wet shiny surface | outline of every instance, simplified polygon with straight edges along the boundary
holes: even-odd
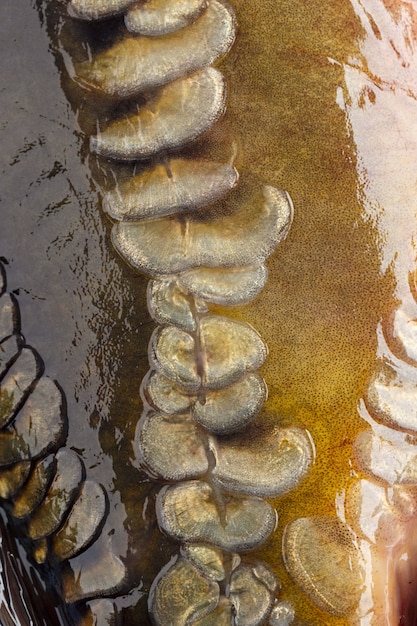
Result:
[[[366,2],[366,10],[381,20],[389,37],[359,23],[365,3],[344,0],[317,2],[263,0],[256,2],[233,1],[239,26],[236,44],[222,66],[229,85],[228,107],[224,129],[239,142],[238,163],[240,171],[256,174],[267,183],[289,190],[295,206],[294,224],[287,239],[268,262],[269,276],[264,292],[250,306],[236,310],[236,317],[255,325],[271,351],[262,372],[269,386],[269,399],[263,411],[258,432],[281,422],[308,428],[316,446],[316,463],[301,488],[274,502],[280,515],[278,530],[257,555],[272,567],[284,586],[279,599],[291,599],[301,623],[333,625],[347,622],[319,611],[288,578],[281,560],[281,535],[286,524],[297,517],[331,514],[353,475],[353,438],[365,427],[356,410],[374,366],[377,321],[392,309],[395,279],[401,280],[395,295],[400,298],[406,271],[414,264],[414,252],[409,243],[415,217],[415,183],[413,123],[415,103],[409,94],[414,89],[412,32],[404,39],[405,24],[396,27],[388,20],[381,1]],[[103,533],[110,534],[115,552],[134,565],[136,580],[147,591],[155,574],[178,549],[164,540],[154,525],[154,485],[131,465],[133,433],[141,411],[139,384],[147,368],[147,346],[152,328],[146,308],[146,281],[125,266],[110,246],[108,220],[100,213],[76,116],[67,103],[41,18],[48,3],[6,0],[1,4],[2,42],[1,143],[0,254],[7,259],[8,286],[18,296],[25,336],[43,357],[47,376],[58,379],[66,394],[70,423],[68,444],[82,454],[89,477],[105,485],[110,494],[110,516]],[[393,55],[390,37],[398,51]]]

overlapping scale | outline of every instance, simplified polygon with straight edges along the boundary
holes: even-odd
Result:
[[[272,497],[284,494],[294,488],[304,477],[311,465],[313,458],[313,452],[311,442],[304,431],[296,428],[277,428],[270,436],[257,439],[253,432],[246,432],[228,438],[224,441],[220,438],[213,442],[212,447],[215,457],[215,465],[212,472],[213,480],[223,488],[233,491]]]
[[[103,208],[113,219],[125,221],[129,220],[152,219],[184,211],[188,211],[206,206],[220,199],[237,184],[238,173],[232,165],[200,160],[184,159],[171,159],[155,166],[117,185],[114,190],[105,195],[103,201]],[[156,114],[153,106],[152,113]]]
[[[200,344],[198,356],[202,363],[203,375],[203,387],[210,389],[220,389],[236,381],[247,372],[254,371],[261,367],[267,355],[267,348],[260,336],[249,324],[236,322],[224,317],[211,315],[202,318],[200,322],[199,335]]]
[[[159,280],[151,280],[148,285],[148,305],[149,311],[154,320],[161,324],[172,324],[184,330],[195,331],[197,326],[197,322],[196,317],[198,313],[207,311],[206,307],[196,305],[185,290],[180,287],[175,279],[169,278]]]
[[[99,90],[109,95],[125,98],[155,87],[166,84],[190,73],[208,66],[227,52],[233,43],[235,34],[234,17],[230,9],[224,4],[215,0],[210,0],[207,8],[200,18],[185,28],[160,38],[144,37],[127,37],[107,50],[99,54],[90,61],[85,62],[76,68],[76,79],[83,87]]]
[[[69,559],[86,549],[87,546],[92,543],[101,528],[102,522],[104,521],[107,505],[105,492],[101,486],[95,482],[87,479],[82,485],[80,491],[64,524],[54,536],[52,542],[52,550],[55,558],[60,561]]]
[[[373,418],[391,428],[402,430],[412,433],[417,433],[417,407],[414,398],[417,387],[417,371],[410,365],[404,363],[399,369],[387,363],[382,363],[369,385],[365,399],[367,407]]]
[[[157,413],[151,414],[143,417],[139,425],[136,441],[140,460],[154,476],[169,481],[175,481],[201,477],[208,471],[209,465],[207,455],[207,444],[203,434],[189,414],[178,414],[174,416],[166,416]]]
[[[146,36],[160,36],[185,27],[197,17],[207,5],[207,0],[174,0],[149,0],[144,4],[138,4],[127,12],[125,19],[126,26],[129,31]]]
[[[354,536],[347,526],[335,517],[327,516],[315,516],[310,518],[300,518],[292,522],[286,529],[283,542],[284,555],[286,566],[292,576],[299,586],[320,608],[334,615],[343,616],[353,613],[358,604],[363,585],[363,573],[361,569],[359,557],[354,542]]]
[[[210,544],[195,544],[185,543],[181,551],[184,556],[189,560],[208,578],[215,581],[220,582],[224,580],[226,574],[224,564],[224,558],[222,550],[219,548]]]
[[[189,394],[183,388],[156,371],[151,371],[143,381],[143,387],[147,396],[155,407],[170,415],[186,411],[188,409],[194,396]]]
[[[260,626],[268,616],[272,607],[276,585],[276,581],[274,576],[270,570],[264,565],[260,563],[250,567],[246,565],[241,565],[232,573],[230,583],[230,599],[234,607],[235,613],[235,620],[236,626]]]
[[[388,340],[394,349],[395,347],[399,353],[400,358],[407,360],[417,366],[417,320],[414,316],[410,316],[404,308],[400,307],[393,314],[391,323],[386,331]]]
[[[184,272],[198,267],[221,268],[236,268],[261,264],[265,261],[288,232],[291,223],[293,210],[288,194],[270,186],[264,186],[260,197],[255,198],[232,214],[218,218],[214,221],[198,221],[163,218],[145,222],[122,222],[114,225],[112,231],[112,240],[116,249],[130,265],[144,273],[152,276]]]
[[[391,548],[402,541],[404,518],[388,501],[385,486],[378,485],[370,480],[362,479],[354,482],[349,489],[345,503],[345,509],[347,521],[356,534],[366,539],[374,545]]]
[[[50,535],[56,531],[61,525],[67,513],[69,508],[79,492],[81,481],[83,477],[83,466],[79,457],[73,452],[62,449],[56,454],[57,465],[55,477],[43,501],[30,518],[28,522],[28,534],[33,539],[40,539]]]
[[[180,626],[180,624],[192,624],[215,608],[219,600],[219,587],[217,583],[206,578],[187,560],[179,558],[175,562],[171,562],[163,576],[156,578],[151,588],[149,600],[149,610],[156,624],[174,624]]]
[[[41,373],[39,360],[33,350],[28,347],[24,347],[21,351],[18,357],[13,363],[0,384],[0,428],[5,427],[9,422],[28,396],[31,388]]]
[[[149,359],[151,366],[167,378],[189,390],[196,391],[201,387],[201,379],[200,374],[196,360],[196,347],[194,337],[178,328],[173,326],[167,326],[165,327],[159,327],[153,334],[149,347]]]
[[[62,392],[52,380],[43,376],[39,381],[10,426],[0,431],[0,465],[9,465],[18,461],[34,459],[47,454],[52,448],[57,447],[62,443],[65,435],[66,421],[63,411],[63,403]]]
[[[68,4],[68,8],[70,15],[81,19],[92,20],[106,18],[122,12],[130,6],[134,4],[138,0],[71,0]]]
[[[266,399],[267,393],[266,385],[261,377],[256,374],[248,374],[235,383],[223,389],[207,392],[201,401],[197,399],[192,406],[192,412],[195,418],[204,428],[213,433],[222,435],[229,434],[244,428],[258,415]]]
[[[90,150],[101,155],[124,161],[146,159],[162,151],[176,148],[193,141],[212,127],[224,111],[225,101],[225,86],[222,74],[216,69],[210,67],[201,70],[189,76],[181,78],[161,88],[150,103],[138,111],[118,119],[90,139]]]
[[[199,268],[182,273],[178,278],[179,283],[185,287],[195,297],[220,305],[243,305],[248,303],[258,295],[265,285],[267,278],[267,269],[263,264],[261,266],[225,269],[209,268]]]
[[[365,472],[371,474],[375,479],[379,479],[391,485],[398,484],[417,486],[417,446],[409,441],[402,435],[395,437],[395,441],[385,439],[370,430],[364,430],[357,438],[354,445],[356,460],[360,469]]]
[[[216,494],[208,483],[200,481],[188,481],[162,489],[157,498],[157,513],[160,527],[173,538],[182,542],[207,542],[218,546],[227,551],[240,551],[253,549],[262,544],[274,529],[276,524],[276,514],[267,502],[256,497],[239,497],[224,493],[220,501],[217,501]]]
[[[89,549],[88,552],[84,552],[65,562],[62,567],[63,595],[68,604],[90,599],[116,595],[126,586],[128,572],[122,560],[114,553],[108,536],[101,535]]]
[[[14,517],[22,519],[31,514],[40,504],[45,497],[56,471],[56,460],[54,454],[51,454],[36,463],[27,482],[14,499],[12,506],[12,513]]]
[[[158,329],[154,334],[150,344],[150,362],[153,367],[167,378],[189,390],[197,390],[202,386],[206,389],[220,389],[232,384],[247,372],[256,370],[262,365],[266,357],[267,349],[257,332],[249,325],[218,316],[206,316],[200,320],[198,339],[174,326],[168,326]]]

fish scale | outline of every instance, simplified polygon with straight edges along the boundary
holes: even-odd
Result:
[[[4,362],[3,395],[17,395],[9,408],[7,421],[0,427],[1,452],[0,487],[1,497],[10,502],[12,516],[21,521],[28,537],[32,538],[31,549],[33,559],[39,563],[49,562],[53,566],[60,562],[63,569],[75,557],[89,548],[97,539],[107,514],[107,497],[102,487],[92,480],[85,480],[86,470],[80,455],[66,448],[65,443],[68,428],[64,394],[58,385],[43,373],[44,367],[42,360],[25,342],[17,323],[9,324],[11,306],[4,306],[0,312],[0,325],[7,337],[0,337],[0,346],[15,338],[14,346],[22,346],[20,353],[29,359],[10,358]],[[109,573],[111,588],[121,590],[125,577],[125,567],[120,563],[119,569]],[[92,576],[89,595],[93,597],[102,593],[104,581]],[[66,591],[72,602],[77,601],[76,581],[67,575]],[[13,318],[18,320],[19,312],[18,302],[5,291],[1,297],[8,303],[12,302]],[[110,551],[105,549],[97,563],[98,567],[109,558]],[[19,391],[18,395],[11,389],[11,381]],[[1,275],[6,274],[1,266]]]

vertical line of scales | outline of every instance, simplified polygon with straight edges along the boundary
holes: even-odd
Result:
[[[225,79],[219,71],[209,66],[228,51],[234,40],[235,22],[230,6],[216,0],[171,2],[153,0],[129,9],[124,18],[128,31],[119,43],[74,68],[74,79],[85,89],[128,103],[127,112],[103,127],[90,140],[90,150],[113,163],[135,162],[140,173],[120,182],[104,195],[103,208],[114,221],[111,238],[116,249],[131,266],[151,277],[148,289],[148,307],[158,326],[149,344],[150,371],[143,381],[144,412],[138,424],[135,448],[138,459],[152,476],[168,483],[157,496],[157,517],[161,529],[181,544],[181,554],[172,560],[154,581],[149,598],[149,611],[155,624],[262,624],[285,625],[293,621],[293,609],[286,603],[276,601],[277,582],[268,567],[259,561],[242,560],[239,554],[260,546],[274,530],[277,514],[263,497],[275,497],[295,487],[308,470],[313,454],[307,433],[296,428],[282,429],[262,445],[245,437],[244,429],[259,416],[266,396],[266,385],[257,372],[268,352],[258,333],[250,326],[210,312],[210,305],[242,305],[255,298],[268,278],[264,262],[288,232],[292,218],[292,204],[287,194],[267,185],[239,180],[233,163],[213,161],[202,139],[203,158],[195,158],[185,150],[211,130],[225,110]],[[124,12],[132,3],[72,1],[69,10],[75,18],[94,20]],[[140,107],[133,101],[138,95],[147,102]]]

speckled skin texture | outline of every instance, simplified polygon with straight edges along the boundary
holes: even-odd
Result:
[[[377,255],[376,232],[362,220],[356,187],[355,152],[346,131],[345,116],[336,102],[336,89],[344,84],[341,68],[329,61],[329,57],[343,63],[353,51],[360,28],[349,2],[335,2],[284,2],[266,1],[255,6],[234,2],[240,27],[236,43],[226,63],[234,64],[230,79],[228,117],[241,138],[243,167],[256,172],[264,179],[289,191],[295,205],[295,218],[289,236],[269,262],[269,279],[266,287],[254,304],[242,310],[242,317],[260,329],[271,353],[263,369],[269,388],[269,398],[264,408],[263,423],[297,420],[311,432],[316,448],[316,462],[301,487],[275,502],[280,520],[278,530],[262,552],[265,561],[274,564],[287,596],[295,603],[296,614],[310,624],[344,624],[348,621],[324,614],[307,601],[288,578],[281,560],[281,537],[285,524],[296,517],[335,513],[335,500],[351,479],[352,441],[362,426],[356,410],[374,361],[376,322],[390,306],[390,282],[381,276]]]

